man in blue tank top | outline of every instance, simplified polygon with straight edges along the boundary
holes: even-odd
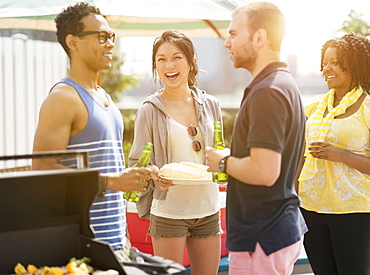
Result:
[[[34,140],[34,151],[67,150],[74,150],[79,149],[88,151],[90,168],[98,169],[101,174],[101,185],[102,193],[93,203],[90,212],[90,222],[96,238],[109,243],[114,250],[122,250],[126,244],[126,202],[123,198],[123,192],[136,191],[144,192],[150,178],[149,173],[153,170],[146,168],[125,168],[122,146],[123,123],[121,114],[107,93],[97,84],[99,72],[111,68],[115,36],[99,9],[86,3],[78,3],[63,10],[55,19],[58,40],[66,52],[70,60],[70,68],[67,77],[56,83],[43,103],[40,111],[38,124]],[[36,170],[76,168],[76,161],[56,159],[35,159],[32,164],[32,168]]]

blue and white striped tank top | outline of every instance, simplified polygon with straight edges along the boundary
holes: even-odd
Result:
[[[125,167],[124,160],[124,155],[122,147],[123,125],[122,115],[107,93],[110,102],[108,107],[101,106],[84,88],[71,80],[67,78],[63,78],[60,82],[68,84],[74,87],[87,107],[89,116],[87,124],[83,130],[69,140],[67,150],[87,150],[89,153],[89,162],[90,168],[98,169],[102,173],[113,173],[122,171]],[[96,198],[90,209],[90,223],[96,238],[109,243],[113,249],[123,248],[126,243],[126,202],[123,198],[123,192],[110,190],[106,190],[105,196]],[[63,159],[63,164],[72,168],[76,168],[76,159]]]

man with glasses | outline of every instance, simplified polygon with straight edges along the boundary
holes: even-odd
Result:
[[[99,9],[86,3],[78,3],[63,10],[55,19],[58,40],[70,59],[70,69],[67,76],[54,85],[41,107],[39,121],[34,140],[34,151],[67,150],[88,150],[90,168],[98,169],[101,174],[100,186],[101,191],[90,208],[90,222],[96,238],[109,243],[113,249],[122,251],[126,244],[126,202],[123,198],[123,192],[134,191],[144,192],[149,182],[151,169],[143,168],[125,168],[122,146],[123,123],[121,114],[107,93],[98,84],[98,76],[100,71],[110,69],[111,67],[115,36]],[[36,170],[76,168],[76,162],[72,160],[54,158],[34,160],[31,167]]]
[[[99,43],[104,44],[106,43],[109,38],[114,44],[115,38],[115,33],[111,32],[103,31],[84,31],[77,34],[78,37],[82,37],[88,35],[94,34],[98,34],[98,37]]]

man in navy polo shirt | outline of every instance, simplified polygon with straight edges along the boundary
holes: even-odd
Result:
[[[280,61],[280,48],[285,32],[285,18],[276,5],[266,2],[255,2],[239,7],[233,12],[229,30],[229,36],[225,42],[225,46],[229,51],[234,67],[247,69],[253,77],[251,84],[246,88],[235,123],[231,146],[231,155],[225,150],[217,150],[207,147],[207,161],[211,171],[217,172],[221,171],[230,174],[227,192],[227,247],[230,251],[229,275],[244,274],[290,274],[302,248],[304,233],[308,230],[299,210],[300,202],[294,188],[294,182],[304,142],[305,118],[299,90],[288,69],[286,63]]]

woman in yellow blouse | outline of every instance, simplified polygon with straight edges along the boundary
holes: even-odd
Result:
[[[368,95],[370,90],[370,41],[362,36],[353,34],[347,34],[340,38],[327,41],[323,46],[321,54],[321,70],[330,90],[326,94],[316,97],[314,101],[305,108],[307,118],[306,129],[306,142],[305,161],[299,179],[299,194],[302,202],[301,209],[309,229],[305,236],[305,247],[310,263],[315,275],[355,274],[360,275],[370,274],[370,125],[370,99]]]

